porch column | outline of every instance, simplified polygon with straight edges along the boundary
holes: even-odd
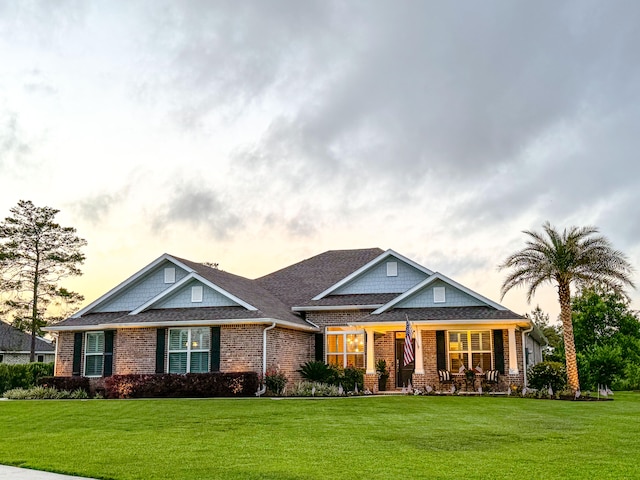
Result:
[[[516,346],[516,342],[515,327],[508,328],[508,343],[509,365],[509,374],[519,374],[518,366],[518,362]]]
[[[374,340],[375,342],[374,334],[374,330],[370,328],[365,329],[366,337],[366,374],[376,375],[375,364],[375,357]]]
[[[424,363],[423,359],[422,338],[422,331],[420,328],[416,328],[415,333],[415,368],[414,373],[418,375],[424,375]]]

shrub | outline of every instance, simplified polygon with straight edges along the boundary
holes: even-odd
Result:
[[[9,365],[11,364],[0,364],[0,394],[8,390],[19,388],[27,389],[36,385],[39,378],[47,376],[53,375],[53,363],[41,363],[35,362],[33,363]]]
[[[64,390],[69,391],[84,390],[88,395],[90,392],[90,382],[88,378],[79,376],[67,377],[57,377],[49,376],[40,378],[37,383],[38,385],[46,387],[52,387],[60,391]]]
[[[171,374],[149,375],[115,375],[105,378],[105,398],[159,398],[163,397],[182,398],[229,397],[238,396],[253,396],[258,389],[258,375],[254,372],[247,372],[227,373],[214,372],[210,373]]]
[[[282,373],[277,370],[267,370],[264,380],[266,386],[268,391],[275,395],[281,395],[283,392],[288,382],[287,377]]]
[[[565,367],[562,363],[556,362],[548,362],[544,361],[530,367],[527,374],[529,386],[536,389],[541,390],[550,386],[554,391],[560,391],[566,384],[566,372]]]
[[[24,388],[16,388],[4,392],[4,397],[10,399],[20,400],[43,399],[53,399],[64,398],[64,394],[63,394],[54,388],[37,386],[26,389]]]
[[[289,396],[309,397],[313,396],[318,397],[324,397],[339,396],[339,386],[316,382],[304,381],[295,384]]]
[[[342,382],[343,387],[347,390],[355,390],[356,383],[359,391],[362,392],[364,385],[364,370],[353,367],[348,367],[344,369],[342,377]]]
[[[328,381],[333,374],[332,370],[330,366],[321,361],[312,361],[304,363],[298,371],[303,378],[311,382],[328,383]]]

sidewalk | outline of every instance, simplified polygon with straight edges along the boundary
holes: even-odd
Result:
[[[29,469],[0,465],[0,479],[5,480],[88,480],[84,477],[70,476],[47,472]]]

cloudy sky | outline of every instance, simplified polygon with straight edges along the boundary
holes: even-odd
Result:
[[[222,269],[253,278],[330,249],[389,247],[496,300],[503,274],[496,269],[506,255],[524,245],[523,229],[538,229],[546,219],[558,226],[595,225],[640,268],[640,61],[640,3],[633,1],[490,1],[486,2],[344,1],[41,1],[0,1],[0,219],[21,199],[60,209],[59,220],[88,241],[83,277],[66,283],[92,300],[166,251],[197,261],[217,261]],[[502,303],[520,314],[539,304],[554,317],[558,310],[554,289],[547,288],[528,306],[523,290],[510,292]],[[632,292],[634,308],[640,308],[640,294]]]

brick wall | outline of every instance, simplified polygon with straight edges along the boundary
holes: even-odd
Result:
[[[221,327],[221,338],[220,371],[225,372],[252,371],[261,373],[262,363],[262,332],[266,325],[225,325]]]
[[[297,371],[301,365],[315,358],[315,339],[313,334],[307,332],[281,328],[278,327],[267,332],[267,368],[276,367],[287,376],[289,383],[297,382],[302,380],[301,374]]]
[[[156,350],[156,328],[129,328],[127,329],[118,329],[114,336],[113,369],[113,373],[117,375],[130,374],[155,374]]]
[[[73,369],[74,332],[59,332],[57,340],[57,353],[54,372],[54,376],[71,376]]]

